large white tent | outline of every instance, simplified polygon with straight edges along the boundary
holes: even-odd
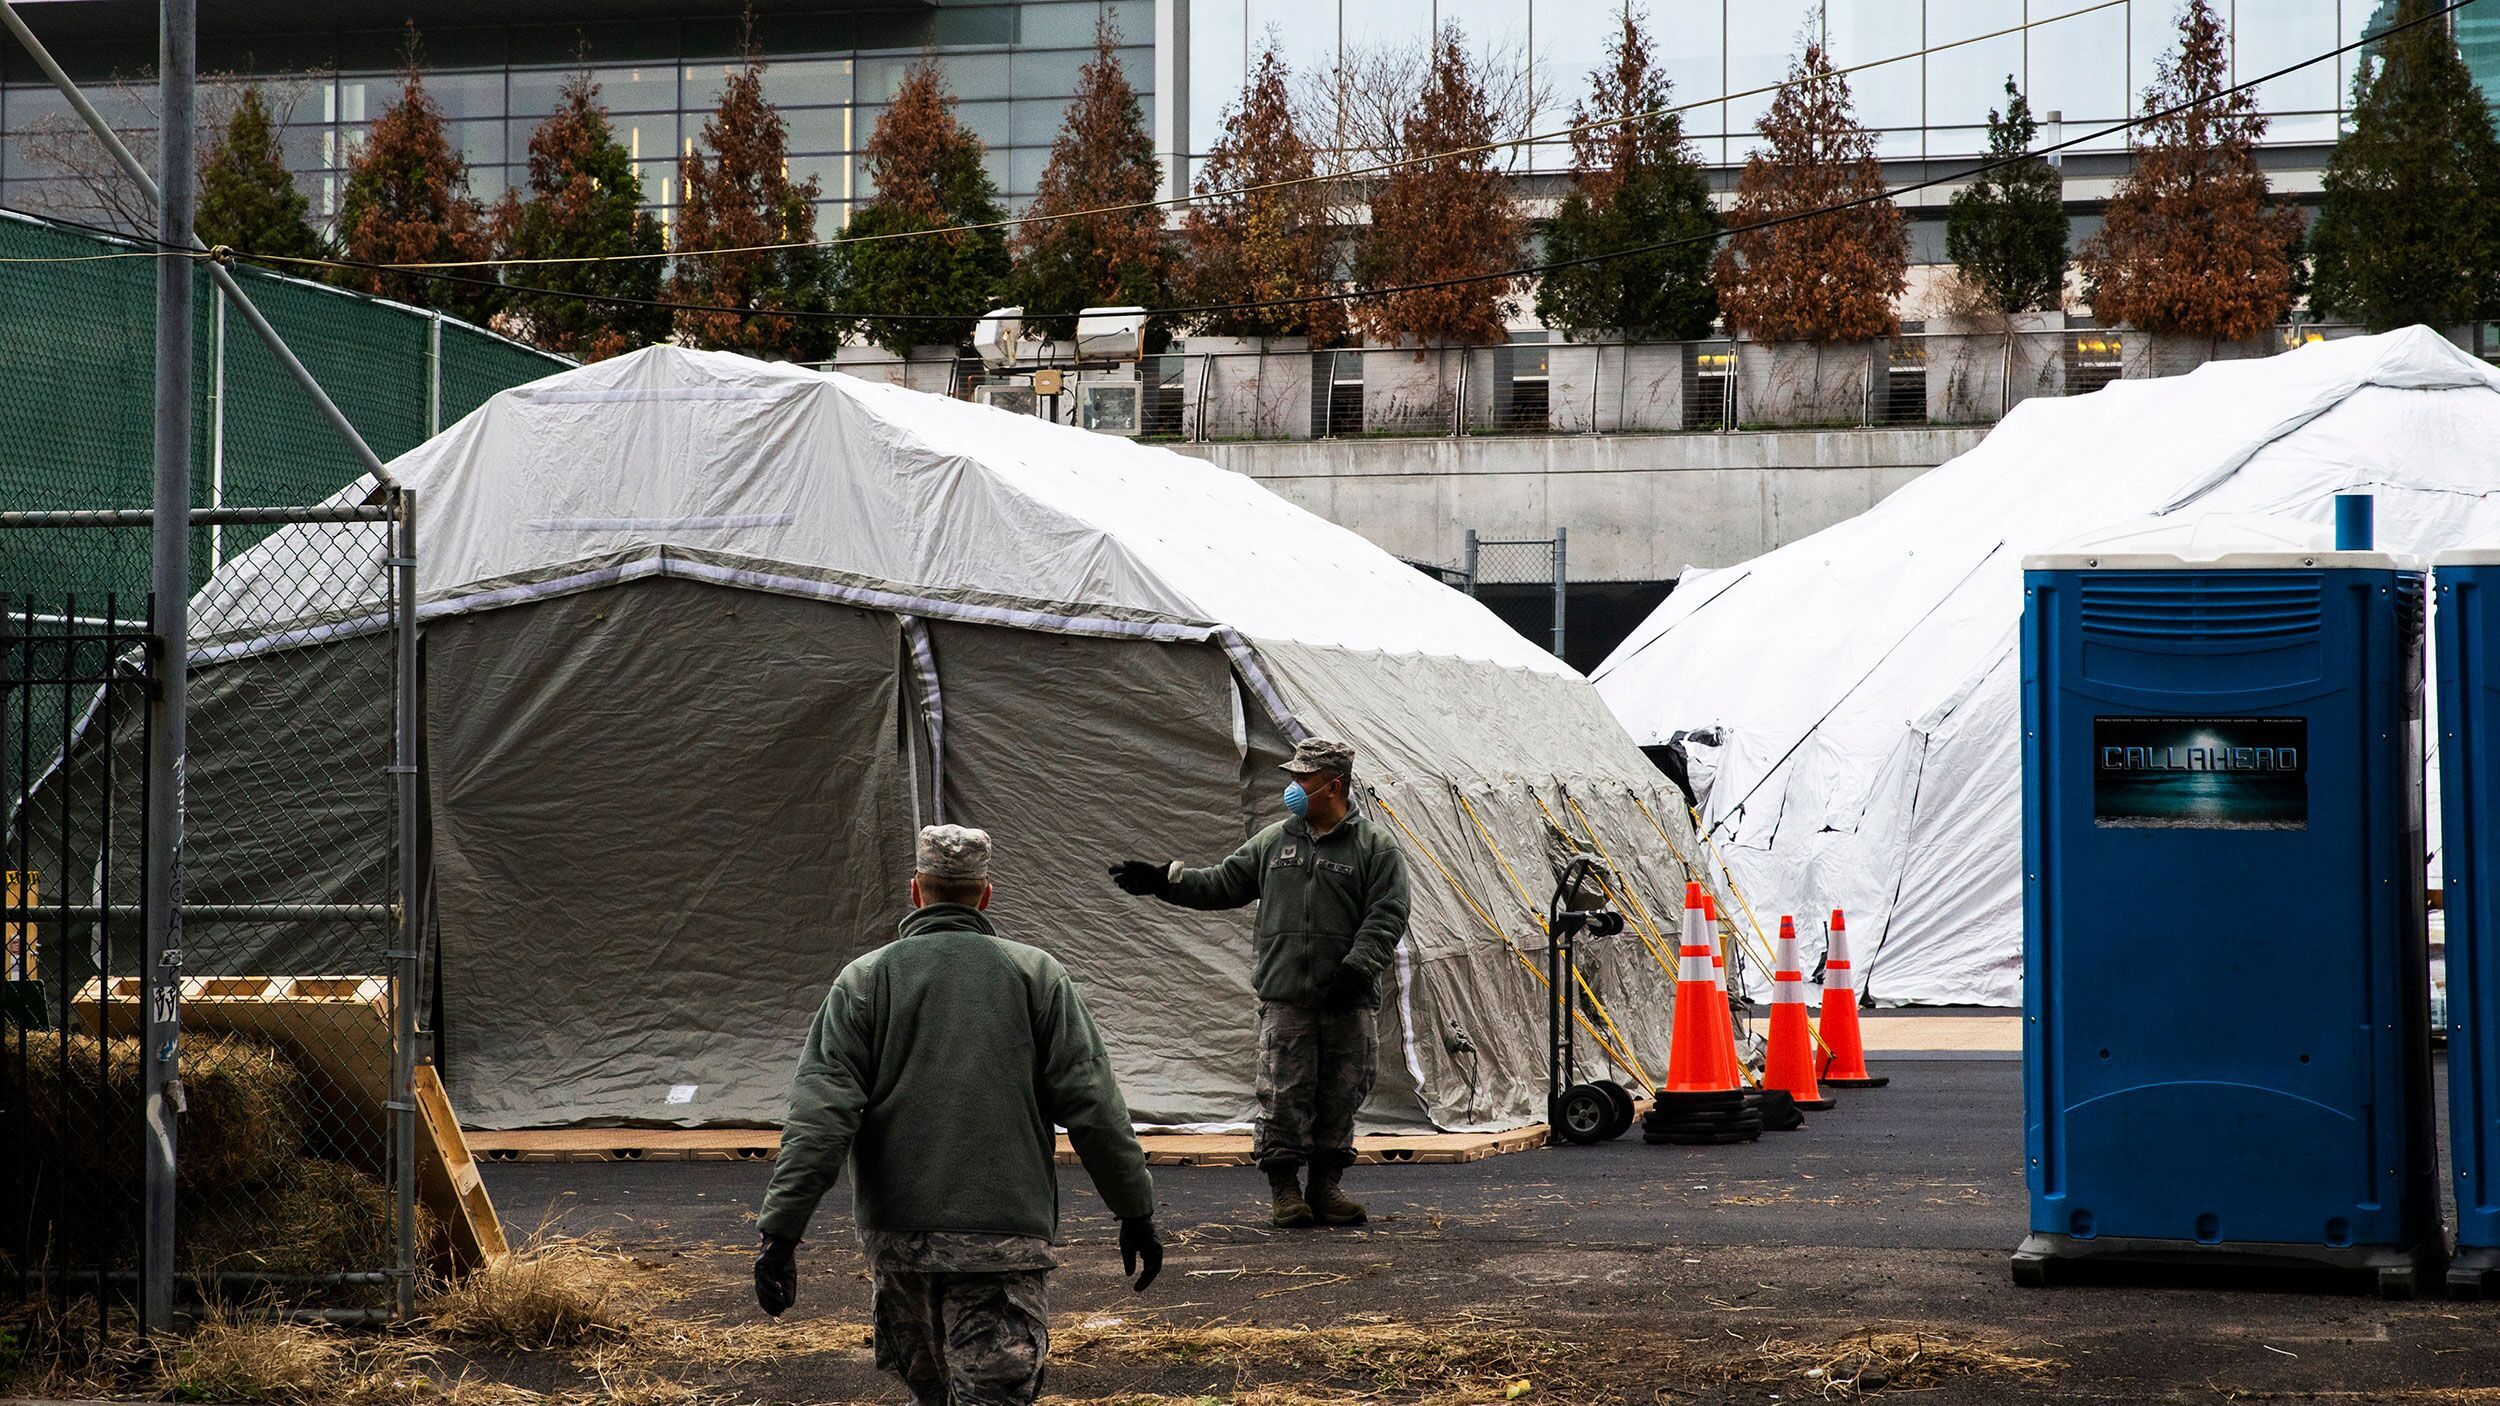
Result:
[[[2338,492],[2374,493],[2380,546],[2423,555],[2500,526],[2500,374],[2423,327],[2318,343],[2273,358],[2212,363],[2180,378],[2118,382],[2088,396],[2025,401],[1975,449],[1919,478],[1867,513],[1732,568],[1687,571],[1670,597],[1592,676],[1602,696],[1642,745],[1665,745],[1678,731],[1725,728],[1725,743],[1705,749],[1703,816],[1754,907],[1812,915],[1845,908],[1864,985],[1879,1002],[2019,1004],[2022,956],[2018,641],[2022,558],[2093,530],[2149,515],[2250,511],[2327,525]]]
[[[1180,455],[933,395],[729,355],[659,346],[508,391],[390,468],[416,499],[429,817],[447,1071],[466,1118],[489,1128],[577,1122],[701,1123],[776,1119],[809,1015],[841,964],[888,938],[902,910],[914,823],[944,817],[994,832],[1002,930],[1060,954],[1088,995],[1140,1120],[1177,1125],[1238,1124],[1253,1112],[1252,913],[1193,913],[1117,894],[1104,867],[1121,856],[1213,862],[1281,812],[1279,762],[1306,732],[1353,743],[1362,808],[1407,850],[1416,909],[1383,1018],[1384,1074],[1369,1123],[1501,1127],[1544,1116],[1543,992],[1520,960],[1543,946],[1533,918],[1551,890],[1549,814],[1579,843],[1604,846],[1647,905],[1679,892],[1692,833],[1674,797],[1581,677],[1470,600],[1240,476]],[[378,528],[291,526],[222,567],[195,603],[196,712],[216,724],[222,680],[269,662],[254,717],[390,707],[389,698],[329,692],[303,651],[383,648],[378,578],[311,599],[290,563],[388,555],[319,537]],[[1672,982],[1637,933],[1583,945],[1584,964],[1633,1049],[1663,1065]],[[195,892],[218,888],[217,855],[204,852],[189,874]]]

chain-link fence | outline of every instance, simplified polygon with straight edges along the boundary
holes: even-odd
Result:
[[[262,540],[224,565],[191,600],[180,947],[154,965],[146,960],[150,753],[162,665],[145,596],[122,587],[149,574],[148,514],[0,513],[0,578],[50,584],[8,592],[0,659],[0,796],[6,799],[8,1001],[0,1044],[0,1286],[103,1339],[109,1306],[136,1298],[150,1216],[142,1092],[151,1060],[172,1076],[176,1163],[170,1180],[177,1298],[360,1321],[404,1311],[430,1235],[415,1208],[414,1056],[420,978],[410,924],[416,835],[413,556],[404,496],[390,491],[368,506],[201,511],[192,535],[250,531]],[[149,1010],[172,1016],[177,1042],[147,1040]]]
[[[1557,528],[1555,537],[1542,539],[1494,539],[1481,537],[1473,528],[1467,532],[1462,568],[1465,591],[1481,599],[1525,638],[1549,639],[1546,646],[1558,658],[1564,654],[1566,639],[1567,572],[1567,529]]]

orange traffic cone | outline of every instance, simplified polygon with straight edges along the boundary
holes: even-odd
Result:
[[[1707,1093],[1736,1090],[1731,1058],[1723,1064],[1719,1048],[1727,1040],[1725,1007],[1713,975],[1709,933],[1704,921],[1705,898],[1697,881],[1687,885],[1679,957],[1667,1089],[1668,1093]]]
[[[1719,917],[1714,896],[1706,891],[1702,895],[1705,940],[1709,947],[1712,960],[1712,990],[1716,1016],[1717,1055],[1728,1086],[1742,1089],[1746,1084],[1745,1071],[1738,1053],[1733,1030],[1732,1009],[1726,986],[1724,949],[1720,941]]]
[[[1826,1049],[1821,1070],[1821,1083],[1843,1088],[1872,1088],[1886,1086],[1890,1078],[1871,1076],[1866,1067],[1857,1011],[1858,994],[1842,910],[1834,909],[1831,914],[1825,975],[1822,1034]]]
[[[1783,914],[1774,954],[1774,970],[1767,1059],[1763,1082],[1764,1088],[1786,1090],[1798,1108],[1813,1110],[1830,1108],[1833,1101],[1823,1096],[1815,1080],[1813,1043],[1793,918]]]

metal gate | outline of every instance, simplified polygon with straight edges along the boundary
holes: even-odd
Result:
[[[1563,655],[1566,639],[1567,570],[1567,528],[1557,527],[1552,539],[1482,539],[1474,528],[1466,532],[1464,572],[1468,594],[1482,596],[1481,586],[1494,585],[1530,585],[1550,589],[1550,638],[1546,647],[1559,658]],[[1533,639],[1537,633],[1524,618],[1513,618],[1510,612],[1497,610],[1523,635]]]
[[[418,822],[413,534],[407,494],[387,489],[367,504],[194,512],[194,541],[222,534],[227,565],[194,587],[190,608],[182,835],[174,850],[181,923],[154,966],[142,960],[152,848],[146,841],[149,751],[169,703],[149,584],[148,512],[0,513],[0,804],[5,804],[6,1007],[0,1011],[0,1292],[47,1303],[62,1349],[105,1347],[117,1331],[166,1326],[124,1319],[147,1275],[172,1276],[165,1301],[356,1321],[408,1313],[424,1251],[415,1206],[414,1069],[420,974],[415,937]],[[152,1170],[145,1088],[158,1065],[172,1164]]]

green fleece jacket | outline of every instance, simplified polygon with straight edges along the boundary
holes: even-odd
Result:
[[[1110,1210],[1124,1219],[1152,1214],[1154,1189],[1101,1039],[1070,977],[1054,956],[998,937],[988,917],[971,907],[932,904],[905,917],[897,939],[847,965],[819,1008],[797,1071],[777,1163],[757,1221],[763,1234],[800,1239],[819,1201],[850,1162],[857,1224],[872,1230],[985,1232],[1055,1238],[1058,1218],[1054,1124],[1062,1126]]]
[[[1351,966],[1373,980],[1367,1007],[1378,1005],[1378,979],[1407,930],[1411,899],[1404,859],[1390,836],[1358,815],[1349,815],[1325,836],[1314,836],[1306,820],[1292,817],[1263,829],[1218,865],[1195,868],[1175,866],[1165,897],[1172,904],[1199,909],[1226,909],[1260,903],[1253,983],[1262,1001],[1318,1007],[1338,966]]]

